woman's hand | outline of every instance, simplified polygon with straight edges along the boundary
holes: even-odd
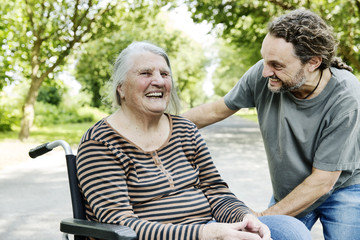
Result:
[[[211,223],[204,226],[202,233],[201,240],[270,240],[270,232],[268,228],[263,224],[254,216],[254,218],[250,217],[244,218],[243,222],[233,223]]]

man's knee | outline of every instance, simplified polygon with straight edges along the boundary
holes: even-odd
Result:
[[[276,215],[272,216],[264,216],[259,218],[262,222],[268,226],[271,232],[271,235],[274,240],[278,239],[282,239],[305,240],[311,240],[311,236],[310,232],[302,222],[297,219],[296,218],[282,215]]]

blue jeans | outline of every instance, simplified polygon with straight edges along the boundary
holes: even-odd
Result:
[[[302,222],[295,218],[283,215],[273,215],[271,216],[265,216],[259,217],[259,220],[268,226],[271,232],[271,238],[274,240],[311,240],[311,235],[309,230],[305,226]]]
[[[307,228],[311,230],[316,221],[319,219],[323,227],[324,239],[327,240],[337,240],[342,239],[351,240],[360,239],[360,184],[342,188],[332,193],[330,197],[321,205],[313,211],[306,215],[306,216],[299,219],[301,221],[305,224]],[[273,198],[270,204],[272,206],[275,202]]]

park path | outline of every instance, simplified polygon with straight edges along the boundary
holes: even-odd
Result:
[[[61,239],[61,234],[59,228],[60,219],[71,217],[70,198],[67,179],[64,152],[58,149],[36,159],[28,158],[24,161],[0,169],[0,240],[18,240],[22,239],[33,240],[50,240]],[[200,130],[206,141],[218,170],[236,196],[243,201],[251,208],[256,211],[261,211],[265,209],[272,194],[272,190],[264,148],[259,129],[256,123],[233,116],[223,121]],[[320,224],[316,224],[312,232],[313,240],[322,240]]]

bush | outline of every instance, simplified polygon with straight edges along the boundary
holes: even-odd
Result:
[[[106,115],[106,113],[102,113],[97,109],[89,107],[81,107],[79,108],[75,106],[68,106],[60,105],[59,107],[46,103],[41,102],[37,102],[35,109],[36,115],[34,123],[37,126],[43,126],[60,124],[71,123],[77,123],[94,122],[100,119]]]
[[[53,86],[43,86],[42,88],[41,86],[37,99],[37,101],[40,102],[48,103],[57,106],[59,106],[62,100],[62,97],[63,91],[62,91],[57,88]]]
[[[0,112],[0,132],[10,131],[12,130],[13,118],[9,112],[4,111],[4,109],[1,109]]]
[[[14,108],[11,104],[0,103],[0,132],[2,132],[11,131],[13,126],[20,123],[20,111],[15,109]]]

